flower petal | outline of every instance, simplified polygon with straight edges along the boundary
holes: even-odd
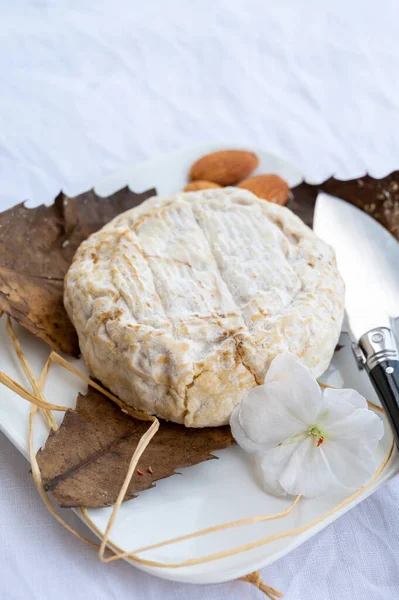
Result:
[[[376,467],[376,462],[375,453],[371,452],[362,444],[357,444],[348,442],[344,445],[336,441],[328,441],[320,447],[328,463],[329,467],[336,478],[346,487],[352,489],[356,489],[362,486],[370,479],[374,472]]]
[[[317,418],[317,424],[323,429],[325,429],[329,437],[333,438],[348,439],[357,439],[359,443],[375,447],[377,443],[382,437],[384,432],[384,428],[382,420],[372,411],[368,407],[366,400],[354,390],[342,389],[344,390],[335,390],[329,389],[324,392],[322,402],[323,407]]]
[[[341,401],[345,401],[345,403],[351,405],[355,409],[368,409],[368,404],[366,399],[354,389],[344,388],[340,389],[326,388],[323,394],[325,400],[329,407],[333,407]]]
[[[293,454],[301,442],[305,439],[305,435],[302,435],[293,443],[282,444],[262,454],[259,458],[259,464],[263,477],[263,487],[268,493],[279,496],[288,494],[281,485],[278,480],[282,472],[286,467]]]
[[[325,389],[323,394],[319,412],[316,419],[317,423],[327,430],[334,424],[348,417],[358,409],[368,410],[368,406],[366,400],[354,390],[346,389]]]
[[[339,390],[327,389],[324,393],[322,402],[323,408],[317,417],[317,424],[326,431],[326,438],[321,448],[333,474],[343,485],[351,489],[356,489],[365,483],[372,475],[375,469],[375,450],[379,440],[384,436],[384,426],[382,420],[368,408],[367,401],[354,390],[346,389]]]
[[[364,445],[369,447],[375,449],[379,440],[384,436],[384,425],[382,419],[370,410],[358,409],[346,418],[339,420],[328,426],[327,432],[329,437],[335,437],[341,444],[346,440],[352,440],[358,443],[358,445]]]
[[[290,352],[283,352],[276,357],[272,362],[267,373],[265,380],[266,386],[270,383],[277,382],[285,383],[295,389],[291,390],[298,405],[296,409],[297,416],[302,420],[308,424],[313,421],[321,398],[321,391],[319,385],[309,369],[301,363],[298,357],[294,354]]]
[[[230,418],[230,425],[232,434],[239,446],[249,453],[253,453],[261,451],[265,449],[263,446],[252,441],[246,434],[240,423],[240,416],[241,404],[235,405],[235,407]]]
[[[367,400],[359,393],[356,390],[347,388],[339,389],[330,389],[332,388],[324,390],[326,395],[329,400],[334,400],[338,395],[355,408],[362,409],[368,409]]]
[[[294,386],[284,382],[275,382],[251,389],[240,405],[239,418],[241,426],[246,436],[254,443],[262,446],[264,450],[272,448],[282,442],[293,436],[304,432],[308,426],[307,422],[303,420],[301,401],[306,402],[306,398],[302,398]]]
[[[309,497],[319,496],[325,492],[331,481],[331,472],[320,449],[317,445],[317,440],[312,436],[304,435],[298,437],[295,442],[282,444],[262,454],[260,464],[263,474],[263,480],[264,488],[270,493],[277,495],[289,494],[296,495],[300,494]]]
[[[278,480],[284,490],[291,495],[296,495],[300,494],[309,497],[316,497],[325,493],[330,484],[332,479],[330,470],[323,454],[317,444],[317,439],[312,436],[307,436],[298,446],[292,455],[287,465]]]

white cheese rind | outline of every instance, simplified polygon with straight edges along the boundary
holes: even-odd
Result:
[[[66,277],[64,303],[78,333],[81,351],[92,374],[127,404],[190,427],[217,426],[227,423],[233,408],[241,399],[246,390],[262,382],[272,359],[284,350],[293,351],[318,377],[327,368],[339,337],[343,316],[344,286],[337,269],[334,252],[288,209],[259,199],[250,192],[235,187],[177,194],[169,198],[154,197],[116,218],[80,245]]]

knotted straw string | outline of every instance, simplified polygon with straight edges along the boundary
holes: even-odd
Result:
[[[240,581],[244,581],[250,583],[256,587],[266,595],[271,600],[275,600],[283,597],[283,594],[277,590],[265,584],[262,580],[260,576],[260,571],[255,571],[247,575],[239,578]]]
[[[11,330],[10,338],[20,362],[26,373],[35,392],[40,395],[40,399],[30,394],[27,390],[6,376],[13,385],[9,385],[3,381],[2,382],[19,395],[31,402],[29,421],[29,434],[28,439],[29,453],[33,477],[35,485],[44,504],[55,519],[67,530],[75,536],[89,545],[99,550],[100,546],[83,536],[75,530],[57,514],[44,488],[40,471],[33,446],[33,431],[34,417],[40,405],[48,407],[55,407],[54,410],[61,410],[65,412],[69,408],[50,404],[44,400],[43,394],[43,390],[51,363],[51,354],[48,358],[40,376],[39,382],[37,382],[17,337],[13,330],[10,322],[9,334]],[[0,310],[0,319],[4,313]],[[110,549],[106,551],[112,552]],[[16,387],[13,389],[14,384]],[[53,415],[50,416],[54,419]]]
[[[119,406],[122,410],[138,420],[150,421],[154,421],[155,417],[143,411],[137,410],[129,406],[106,389],[85,375],[80,371],[74,367],[62,357],[54,351],[50,355],[50,360],[60,365],[84,381],[90,386],[99,391],[110,399]]]
[[[134,562],[160,567],[176,568],[208,562],[243,552],[261,546],[277,539],[299,534],[305,531],[339,510],[354,499],[372,484],[385,467],[391,456],[394,445],[394,439],[385,458],[368,483],[342,501],[339,505],[324,515],[301,527],[267,537],[255,542],[234,548],[229,551],[216,553],[197,559],[192,559],[178,563],[162,563],[142,559],[135,554],[152,548],[165,546],[183,540],[211,533],[210,529],[217,531],[226,529],[232,526],[228,523],[169,540],[128,553],[122,551],[112,559],[128,558]],[[33,449],[33,417],[39,405],[39,399],[31,394],[21,386],[3,374],[6,383],[12,382],[13,386],[7,385],[14,391],[34,404],[31,410],[31,416],[29,421],[30,429],[29,446],[35,483],[44,502],[56,519],[73,534],[93,546],[98,548],[104,562],[109,562],[103,556],[108,534],[117,515],[116,504],[111,516],[100,547],[87,540],[74,530],[56,514],[52,505],[47,503],[48,497],[42,485],[41,476]],[[130,468],[135,458],[137,463],[156,430],[155,422],[141,439],[131,460]],[[44,381],[52,360],[64,366],[63,361],[67,364],[70,370],[104,393],[102,388],[87,378],[77,370],[72,367],[56,354],[52,353],[62,361],[56,360],[51,354],[40,379]],[[250,582],[265,591],[260,585],[255,573],[247,575],[243,580]],[[86,511],[82,508],[82,514],[86,516],[87,521],[101,536],[101,533],[89,518]],[[127,482],[125,493],[130,480],[128,472],[119,496],[123,497],[122,493]],[[234,527],[246,524],[247,518],[235,522]],[[268,520],[279,517],[275,515],[270,515],[263,518],[259,516],[259,520]],[[369,405],[380,412],[384,411],[372,402],[368,402]],[[293,505],[287,510],[291,511],[299,500],[298,496]],[[56,406],[46,402],[46,408]],[[66,410],[66,407],[58,407],[54,410]],[[119,549],[110,541],[109,546]],[[273,588],[266,586],[267,590],[274,592]],[[331,387],[324,384],[319,384],[323,387]],[[150,437],[150,429],[154,427]],[[140,456],[138,455],[140,445]]]
[[[44,404],[46,402],[43,396],[42,392],[38,386],[31,367],[26,359],[21,347],[19,340],[13,329],[11,320],[9,316],[7,316],[6,324],[7,332],[26,375],[31,385],[34,392]],[[42,411],[50,428],[54,430],[58,430],[58,426],[50,410],[46,408],[41,410]]]
[[[298,503],[301,497],[299,494],[290,506],[283,512],[272,514],[246,518],[225,523],[221,525],[213,526],[161,542],[155,543],[151,545],[142,547],[130,552],[125,552],[113,545],[114,550],[119,553],[109,559],[104,560],[100,557],[104,562],[111,562],[123,558],[129,558],[137,562],[141,562],[141,559],[136,560],[131,554],[135,555],[147,551],[183,541],[206,535],[219,531],[256,523],[280,519],[291,513]],[[88,514],[85,509],[81,509],[84,516],[89,520]],[[170,566],[159,563],[159,566]],[[101,535],[104,535],[99,531],[97,532]]]
[[[67,524],[56,512],[48,496],[45,491],[33,446],[33,431],[34,417],[37,411],[37,405],[32,403],[31,407],[29,421],[29,451],[34,481],[39,494],[49,511],[59,523],[71,533],[91,546],[100,550],[99,546],[81,535]],[[49,357],[43,369],[39,382],[37,383],[32,371],[30,380],[33,388],[38,391],[42,395],[43,388],[52,362],[56,354],[52,353]],[[274,590],[263,583],[259,575],[249,574],[247,579],[243,579],[253,584],[270,597],[269,593]],[[17,355],[23,366],[29,364],[15,336],[10,336],[14,346],[20,350]],[[144,442],[144,447],[141,448],[141,454],[156,431],[155,430],[147,440],[141,439],[140,442]],[[139,448],[135,451],[136,461],[132,456],[131,466],[134,470],[138,460],[137,455]],[[89,384],[94,383],[72,367],[72,372],[77,372],[78,376],[88,381]],[[299,496],[295,501],[293,506],[277,516],[283,516],[292,510],[299,499]],[[152,427],[158,428],[159,424],[155,418]],[[59,357],[62,361],[54,361],[64,366],[64,361]],[[29,393],[21,386],[21,390],[24,391],[27,397]],[[101,390],[101,387],[95,384],[94,387]],[[113,552],[109,549],[106,549],[107,552]]]
[[[32,473],[35,485],[40,496],[45,505],[54,518],[68,531],[72,534],[92,547],[99,550],[100,546],[83,536],[73,528],[57,514],[51,501],[43,486],[41,474],[33,447],[33,442],[34,418],[38,408],[35,404],[32,403],[30,408],[29,423],[29,435],[28,439],[29,447],[29,454],[31,465]],[[33,375],[32,388],[33,386],[42,392],[51,363],[50,357],[49,357],[42,371],[39,381],[38,383]],[[20,360],[27,360],[23,353],[19,356]],[[113,551],[107,549],[108,553]]]
[[[22,398],[26,400],[40,408],[58,411],[64,411],[68,410],[68,407],[56,405],[48,402],[47,401],[43,402],[39,397],[31,393],[18,383],[5,374],[4,372],[0,371],[0,383],[1,383],[10,389]]]
[[[99,550],[99,545],[82,536],[57,514],[49,497],[45,490],[42,482],[40,470],[38,465],[33,446],[33,433],[34,417],[38,409],[36,405],[32,404],[31,403],[29,419],[29,453],[33,478],[37,489],[42,500],[51,514],[64,528],[77,537],[91,546]]]
[[[84,537],[65,522],[56,512],[44,488],[40,471],[34,450],[33,445],[34,418],[39,406],[44,407],[50,407],[56,410],[66,411],[70,410],[68,407],[55,405],[49,403],[44,399],[43,390],[50,367],[53,361],[65,366],[64,363],[70,365],[54,352],[50,353],[42,372],[38,383],[13,329],[9,316],[7,319],[7,330],[19,360],[37,396],[33,396],[24,388],[12,380],[5,375],[6,380],[10,379],[13,385],[7,386],[20,395],[31,402],[29,421],[29,453],[32,470],[33,479],[40,496],[48,509],[55,519],[71,533],[94,548],[100,550],[100,546]],[[153,420],[154,422],[150,429],[154,428],[154,431],[146,443],[144,439],[146,435],[142,436],[136,451],[145,443],[144,448],[140,451],[140,456],[159,427],[159,422],[155,417],[147,416],[147,420]],[[106,392],[102,387],[92,381],[72,367],[71,368],[72,372],[77,372],[79,376],[101,392]],[[55,425],[52,429],[57,429],[58,427],[51,412],[50,414],[52,418],[48,420],[49,426],[52,419]],[[137,464],[140,457],[138,457],[135,464]],[[112,551],[106,548],[107,553]],[[0,312],[0,318],[4,315]],[[108,396],[113,396],[109,392]]]
[[[109,536],[112,527],[116,518],[121,504],[126,494],[130,482],[138,462],[144,451],[158,430],[160,424],[158,419],[154,417],[154,421],[150,427],[141,438],[136,448],[129,465],[128,471],[123,484],[121,488],[114,506],[109,520],[100,545],[99,554],[101,560],[109,560],[104,558],[104,552]]]
[[[323,515],[304,525],[294,529],[265,537],[257,541],[236,547],[229,550],[210,554],[205,556],[176,563],[166,563],[150,560],[140,558],[137,554],[148,550],[154,546],[146,547],[137,549],[130,552],[121,552],[107,559],[102,558],[103,562],[108,562],[122,558],[127,558],[133,562],[149,566],[154,566],[162,568],[178,568],[202,564],[231,556],[260,547],[276,540],[300,534],[311,528],[335,513],[345,506],[366,490],[376,479],[385,467],[391,456],[394,445],[394,440],[392,440],[391,446],[384,459],[372,477],[369,482],[347,497],[338,505]],[[157,544],[157,548],[162,547],[181,541],[181,538],[173,538]],[[207,534],[207,530],[202,530],[182,537],[185,539],[190,539]],[[230,524],[226,523],[215,527],[212,531],[222,531],[229,527]],[[247,524],[247,519],[237,521],[235,526],[239,526]],[[275,519],[275,515],[271,515],[267,520]],[[92,527],[93,523],[89,517],[87,520]],[[102,533],[95,527],[94,527],[100,535]],[[116,545],[112,544],[112,548],[116,549]]]
[[[100,548],[99,557],[103,562],[109,562],[123,558],[127,558],[137,563],[164,568],[177,568],[201,564],[234,555],[266,544],[276,540],[298,534],[305,531],[336,512],[354,499],[370,486],[386,465],[393,451],[394,441],[392,437],[391,446],[385,458],[368,483],[363,486],[343,500],[339,505],[322,516],[301,527],[285,532],[266,537],[260,540],[225,551],[207,555],[196,559],[191,559],[178,563],[165,563],[143,559],[136,555],[146,551],[202,536],[215,532],[256,522],[277,519],[290,513],[299,501],[301,496],[297,496],[293,504],[283,513],[240,520],[205,529],[134,550],[129,552],[124,552],[112,545],[117,554],[106,559],[102,556],[102,551],[105,547],[108,540],[111,528],[124,497],[120,492],[105,532],[103,536],[103,540]],[[133,473],[127,473],[122,489],[127,489]],[[369,401],[368,405],[381,412],[384,410]],[[94,526],[87,513],[82,511],[91,526]],[[331,387],[321,383],[321,387]]]

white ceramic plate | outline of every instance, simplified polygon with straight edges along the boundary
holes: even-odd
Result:
[[[246,456],[238,447],[215,453],[220,458],[183,470],[181,476],[174,476],[159,482],[155,488],[141,493],[138,498],[126,503],[122,506],[111,534],[111,542],[126,551],[210,526],[247,517],[280,512],[288,507],[292,500],[272,497],[264,493],[255,480]],[[196,566],[173,569],[135,565],[141,569],[165,579],[195,583],[212,583],[228,581],[258,569],[276,560],[315,534],[367,496],[399,470],[399,463],[395,451],[384,471],[369,489],[341,510],[300,535],[285,538],[234,556]],[[142,557],[165,562],[178,562],[242,545],[276,533],[304,525],[327,512],[342,501],[348,494],[346,490],[337,490],[334,494],[311,500],[302,500],[289,516],[279,520],[233,529],[147,552]],[[160,194],[168,194],[183,189],[189,167],[194,160],[205,153],[218,149],[221,145],[206,145],[175,153],[121,172],[99,184],[95,191],[104,196],[128,184],[136,192],[155,186]],[[29,404],[7,389],[0,387],[0,428],[21,452],[28,457],[27,445]],[[358,371],[347,337],[344,333],[340,342],[345,345],[336,355],[323,381],[337,387],[349,386],[357,389],[369,399],[378,402],[366,376]],[[74,407],[78,391],[85,391],[86,385],[57,365],[53,364],[44,393],[49,401]],[[4,318],[0,322],[0,368],[15,379],[28,386],[6,335]],[[301,181],[302,173],[284,161],[261,151],[257,151],[261,161],[258,171],[279,173],[293,186]],[[17,328],[23,347],[38,376],[49,353],[48,347],[21,328]],[[95,527],[103,532],[112,509],[89,510],[90,518]],[[38,415],[35,430],[35,445],[38,449],[47,439],[47,427]],[[378,460],[382,461],[390,446],[391,436],[387,422],[385,422],[385,435],[378,448]],[[79,368],[84,369],[83,361],[71,360]],[[58,413],[57,420],[61,421],[63,415]]]

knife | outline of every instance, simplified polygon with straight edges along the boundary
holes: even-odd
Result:
[[[323,193],[318,195],[314,220],[314,230],[316,235],[333,247],[336,253],[338,267],[346,285],[345,300],[345,310],[356,359],[360,368],[365,368],[389,420],[396,442],[399,448],[399,348],[395,330],[398,326],[399,306],[399,243],[386,229],[366,213],[344,201]]]

